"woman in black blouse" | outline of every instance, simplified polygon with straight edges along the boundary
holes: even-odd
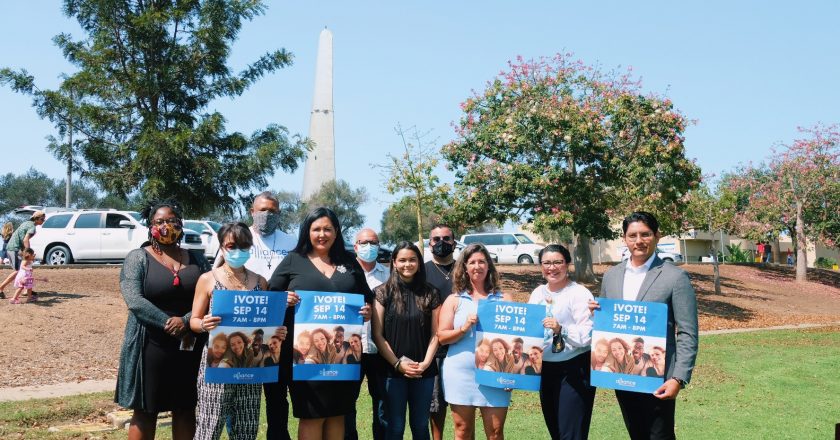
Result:
[[[384,406],[384,416],[387,423],[386,439],[402,439],[405,429],[407,405],[410,413],[409,423],[413,438],[422,440],[429,439],[429,409],[432,398],[434,378],[438,373],[434,358],[438,347],[437,326],[440,299],[438,291],[427,282],[422,254],[414,244],[403,241],[393,250],[391,261],[391,273],[388,281],[375,289],[376,301],[373,316],[373,337],[380,354],[391,368],[383,368]]]
[[[269,283],[269,290],[294,292],[298,290],[355,293],[364,295],[366,304],[360,311],[365,320],[369,320],[373,296],[367,284],[363,270],[352,254],[346,252],[338,218],[332,210],[321,207],[310,212],[301,224],[297,245],[279,264]],[[292,338],[287,338],[281,351],[282,367],[290,382],[289,391],[292,403],[294,416],[300,419],[297,438],[314,439],[344,439],[344,415],[355,409],[355,399],[361,381],[291,381],[292,363]],[[294,335],[294,307],[287,310],[285,324]],[[267,414],[268,419],[277,415]]]

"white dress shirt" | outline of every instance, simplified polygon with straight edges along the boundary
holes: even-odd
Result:
[[[557,292],[550,291],[547,285],[538,286],[531,294],[528,303],[546,305],[546,315],[553,316],[562,327],[561,331],[565,345],[563,351],[556,353],[551,352],[551,346],[554,333],[551,329],[546,329],[543,350],[543,361],[555,362],[566,361],[590,350],[591,338],[591,332],[593,324],[588,306],[588,301],[594,298],[590,291],[585,287],[570,280],[564,288]],[[550,297],[550,305],[546,299]]]
[[[638,297],[640,289],[656,255],[655,252],[644,264],[638,267],[634,267],[632,264],[632,258],[627,261],[625,269],[623,287],[623,300],[636,301]]]
[[[365,277],[368,285],[371,290],[386,282],[390,274],[387,268],[377,262],[374,266],[371,271],[365,271]],[[363,352],[364,353],[376,354],[378,350],[372,339],[371,332],[371,321],[365,322],[362,330]]]

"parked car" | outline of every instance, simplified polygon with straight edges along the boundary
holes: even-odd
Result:
[[[200,234],[201,240],[205,248],[205,256],[211,261],[215,258],[219,248],[219,243],[217,234],[222,225],[222,224],[213,221],[205,220],[184,220],[184,228],[188,229]]]
[[[30,243],[37,257],[49,265],[63,265],[75,262],[121,262],[131,250],[139,248],[148,238],[148,230],[141,220],[140,214],[132,211],[102,210],[77,210],[48,213],[44,224],[39,226]],[[185,228],[181,240],[181,248],[204,250],[200,234]]]
[[[433,256],[429,243],[429,239],[423,239],[423,245],[424,261],[426,262],[432,260]],[[460,253],[466,246],[465,244],[455,239],[455,248],[453,254],[453,258],[456,259],[459,257]],[[497,253],[490,252],[491,258],[495,264],[499,262]]]
[[[489,233],[463,234],[460,240],[464,245],[469,245],[475,243],[481,243],[485,245],[490,252],[497,254],[499,263],[506,264],[534,264],[538,259],[539,253],[544,246],[534,243],[527,235],[519,233]]]

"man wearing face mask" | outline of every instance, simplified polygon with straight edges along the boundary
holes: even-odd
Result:
[[[379,381],[377,377],[381,362],[378,358],[377,348],[372,340],[370,322],[364,322],[362,334],[362,375],[367,377],[368,390],[371,397],[373,412],[372,423],[373,439],[378,440],[384,438],[384,429],[382,422],[384,415],[381,397],[383,392],[379,388]],[[366,228],[357,232],[354,248],[358,260],[365,273],[367,283],[371,290],[387,281],[389,274],[388,269],[376,261],[379,252],[380,244],[378,236],[372,229]],[[358,439],[355,412],[345,416],[345,439],[352,440]]]
[[[448,225],[438,224],[431,229],[429,241],[433,257],[430,261],[425,263],[427,282],[439,290],[441,303],[452,293],[452,272],[455,262],[453,256],[455,246],[454,233]],[[430,421],[432,436],[434,440],[439,440],[443,438],[443,431],[445,426],[446,410],[446,403],[442,385],[440,381],[441,375],[437,375],[435,379],[432,401],[430,410],[431,414]],[[446,357],[448,345],[441,345],[436,355],[439,371],[441,371],[443,359]]]
[[[250,257],[244,265],[247,269],[262,276],[267,280],[271,278],[274,271],[281,261],[296,245],[296,238],[277,228],[280,222],[279,201],[273,193],[267,190],[255,196],[250,212],[254,222],[251,227],[253,238],[253,244],[250,250]],[[279,383],[265,383],[263,387],[265,393],[266,407],[267,423],[266,439],[270,440],[279,439],[286,440],[290,439],[287,422],[288,418],[289,406],[287,399],[288,376],[281,371]],[[281,353],[281,358],[291,357],[291,353],[284,349]],[[290,360],[286,363],[280,362],[284,365],[292,364]],[[295,306],[290,303],[289,307]]]

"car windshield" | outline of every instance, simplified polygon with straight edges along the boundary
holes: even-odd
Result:
[[[212,228],[214,232],[218,233],[219,229],[221,228],[222,224],[216,222],[210,221],[208,221],[207,224]]]
[[[516,237],[521,244],[533,244],[534,242],[524,234],[515,234]]]

